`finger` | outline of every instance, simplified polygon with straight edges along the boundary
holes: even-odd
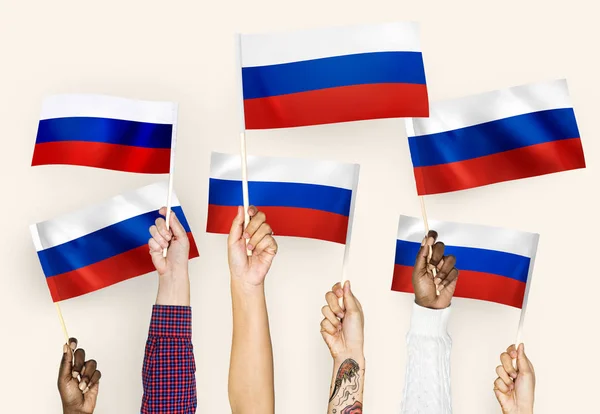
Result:
[[[162,217],[160,217],[155,220],[155,225],[159,233],[166,241],[170,241],[172,239],[172,235],[171,231],[167,229],[166,220]],[[166,208],[164,207],[159,210],[159,213],[163,215],[164,216],[166,212]]]
[[[325,298],[328,305],[335,315],[341,319],[344,317],[344,311],[340,305],[339,302],[338,298],[335,293],[334,293],[330,291],[326,294]]]
[[[336,335],[338,331],[336,327],[327,319],[323,319],[321,323],[321,333],[325,332],[332,336]]]
[[[262,224],[266,221],[266,216],[264,212],[259,211],[252,217],[249,223],[244,232],[243,238],[250,239]]]
[[[63,348],[63,353],[59,370],[59,382],[69,382],[72,378],[72,366],[73,352],[70,346],[64,343]]]
[[[273,255],[277,254],[278,249],[278,245],[274,238],[270,235],[266,235],[257,245],[252,252],[254,254],[259,255],[263,252]]]
[[[233,220],[232,224],[228,238],[228,245],[232,245],[238,241],[242,238],[243,229],[245,217],[243,207],[238,205],[237,215]]]
[[[250,239],[247,245],[247,250],[253,250],[264,237],[272,234],[272,229],[268,223],[264,222],[258,228],[254,233]]]
[[[258,212],[258,208],[252,205],[248,207],[248,214],[250,218],[254,217]]]
[[[187,233],[185,229],[179,220],[175,211],[171,210],[169,221],[170,228],[174,236],[179,239],[183,239],[187,240]]]
[[[360,305],[358,302],[351,289],[351,284],[349,280],[344,283],[344,303],[346,312],[360,312]]]
[[[501,378],[497,378],[494,383],[494,388],[505,394],[509,392],[510,390],[509,388],[504,382]]]
[[[413,274],[421,275],[426,273],[427,265],[427,261],[430,247],[427,243],[427,238],[424,238],[416,258],[415,261]]]
[[[439,284],[438,285],[438,291],[442,291],[443,289],[447,288],[451,285],[453,285],[452,295],[454,292],[454,290],[456,286],[456,282],[459,275],[459,273],[458,269],[454,268],[449,272],[449,274],[442,279],[441,279]]]
[[[526,355],[525,352],[523,343],[521,343],[518,348],[517,353],[517,363],[518,369],[520,373],[528,373],[533,372],[532,365],[530,361]]]
[[[73,352],[77,349],[78,341],[77,339],[72,337],[71,339],[70,337],[68,342],[70,347]]]
[[[338,298],[342,298],[344,293],[343,290],[342,286],[340,282],[339,282],[335,284],[334,284],[331,290],[331,291],[335,293]]]
[[[79,386],[80,390],[83,391],[88,387],[92,376],[93,376],[96,371],[97,365],[96,361],[92,359],[86,362],[83,367],[81,373],[81,380]]]
[[[506,352],[510,355],[512,359],[516,359],[517,357],[517,350],[514,344],[512,345],[511,345],[507,348]]]
[[[503,368],[512,379],[516,379],[517,375],[517,372],[513,366],[511,357],[508,353],[504,352],[505,353],[502,353],[500,358]]]
[[[338,330],[341,325],[341,322],[328,305],[322,307],[321,311],[324,317],[332,323]]]
[[[74,358],[73,368],[72,372],[72,376],[73,378],[77,378],[80,374],[85,362],[85,351],[80,348],[75,351]]]
[[[500,365],[496,367],[496,372],[499,378],[507,385],[510,390],[514,387],[513,382],[509,376],[504,369],[502,365]]]
[[[433,245],[432,250],[432,254],[429,263],[435,266],[439,265],[438,264],[442,259],[444,255],[445,246],[443,242],[437,242]]]
[[[101,372],[98,370],[96,370],[91,378],[87,387],[83,392],[85,394],[89,392],[93,395],[95,390],[96,395],[98,389],[99,383],[101,376]]]
[[[158,229],[156,225],[154,225],[150,227],[149,231],[154,241],[155,240],[159,246],[163,248],[167,248],[169,245],[169,243],[167,239],[163,237],[163,236]]]
[[[445,256],[441,259],[439,263],[442,266],[438,268],[438,272],[436,278],[436,282],[439,278],[440,283],[447,277],[454,268],[456,263],[456,258],[452,255],[448,255],[450,256]]]

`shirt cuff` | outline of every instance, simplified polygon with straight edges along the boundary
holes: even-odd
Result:
[[[192,334],[192,318],[191,307],[185,306],[174,306],[154,305],[153,308],[149,331],[149,336],[176,337],[191,338]]]
[[[447,328],[450,312],[451,312],[450,307],[440,310],[425,308],[413,303],[413,307],[411,319],[411,325],[410,330],[416,334],[434,336],[448,336]]]

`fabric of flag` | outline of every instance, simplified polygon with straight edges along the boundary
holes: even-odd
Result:
[[[86,294],[128,279],[148,273],[154,270],[147,244],[150,237],[148,230],[159,216],[158,210],[165,204],[169,185],[165,182],[150,185],[84,209],[50,220],[31,225],[30,229],[35,247],[53,300],[55,302]],[[173,192],[172,199],[172,209],[188,234],[190,245],[190,259],[199,255],[191,230],[177,198]]]
[[[281,158],[248,156],[247,160],[249,201],[267,215],[267,221],[277,236],[292,236],[317,239],[345,244],[353,214],[354,199],[358,182],[359,166],[354,164],[291,158]],[[243,205],[240,156],[213,152],[211,160],[207,232],[227,234],[230,230],[232,221],[236,215],[238,206]]]
[[[537,234],[479,225],[445,222],[430,220],[429,227],[438,232],[438,240],[445,244],[445,255],[455,255],[459,276],[454,296],[494,302],[518,308],[522,308],[528,284],[531,279],[539,237]],[[415,260],[423,238],[426,233],[422,219],[413,217],[401,216],[399,221],[392,289],[401,292],[414,293],[412,282],[412,272]]]
[[[169,173],[171,156],[175,144],[174,140],[177,116],[177,104],[170,102],[141,101],[101,95],[68,94],[50,96],[43,102],[34,151],[32,165],[64,164],[84,166],[138,173]]]
[[[431,103],[429,118],[407,120],[406,126],[418,194],[423,195],[456,191],[506,181],[586,167],[578,128],[565,79],[514,87],[453,100]]]
[[[419,36],[419,27],[417,23],[400,22],[395,23],[315,29],[284,33],[241,35],[241,55],[243,94],[246,129],[265,129],[293,127],[383,118],[428,116],[428,98],[425,74]]]

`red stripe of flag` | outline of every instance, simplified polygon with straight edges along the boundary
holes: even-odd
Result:
[[[245,99],[244,104],[246,129],[264,129],[293,127],[383,118],[408,117],[427,117],[429,113],[427,86],[423,84],[406,84],[393,83],[389,84],[368,84],[331,88],[263,98]]]
[[[54,164],[77,165],[129,172],[154,174],[169,173],[170,165],[171,150],[162,148],[150,148],[93,142],[77,141],[61,141],[36,144],[33,156],[32,166]]]
[[[525,293],[526,284],[517,280],[492,274],[473,271],[460,270],[457,286],[454,296],[481,300],[498,303],[519,308],[521,308]],[[414,293],[412,282],[412,266],[395,265],[392,286],[392,290],[401,292]]]
[[[275,235],[311,238],[345,244],[348,225],[348,217],[333,213],[311,209],[288,207],[269,207],[263,206],[258,208],[266,214],[267,221],[272,228]],[[213,233],[228,234],[231,228],[232,221],[237,213],[237,206],[228,206],[208,205],[207,232]]]

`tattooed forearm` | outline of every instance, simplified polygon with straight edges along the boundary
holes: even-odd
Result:
[[[329,413],[334,414],[362,414],[362,391],[361,387],[364,380],[360,373],[365,371],[354,359],[348,358],[339,367],[333,382],[331,395],[329,401]]]

